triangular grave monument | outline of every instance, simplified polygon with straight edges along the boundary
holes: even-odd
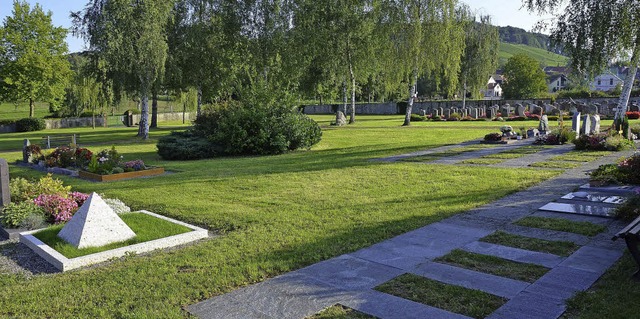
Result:
[[[96,247],[103,246],[111,243],[125,241],[136,236],[135,234],[113,210],[104,201],[99,195],[94,192],[90,196],[58,234],[59,237],[77,248]]]

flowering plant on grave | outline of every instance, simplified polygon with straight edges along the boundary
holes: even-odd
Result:
[[[123,167],[125,172],[131,171],[135,171],[144,170],[147,168],[142,160],[133,160],[135,161],[131,161],[125,162],[123,163]]]
[[[487,141],[500,141],[502,138],[502,134],[498,133],[492,133],[485,135],[484,140]]]
[[[73,215],[78,209],[78,204],[74,199],[70,198],[66,198],[59,195],[50,195],[42,194],[37,197],[34,202],[37,206],[42,207],[47,215],[49,221],[57,224],[65,222],[71,219]]]

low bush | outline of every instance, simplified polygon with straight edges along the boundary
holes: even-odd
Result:
[[[157,145],[158,153],[164,160],[194,160],[198,159],[211,158],[223,152],[223,148],[221,146],[211,143],[206,137],[197,136],[189,131],[184,132],[173,132],[169,135],[160,138]]]
[[[567,143],[574,142],[575,136],[574,132],[567,128],[563,128],[561,129],[557,129],[545,135],[538,136],[534,142],[534,144],[539,145],[559,145]]]
[[[635,146],[633,142],[626,139],[620,135],[609,135],[605,133],[589,135],[583,135],[573,141],[577,150],[583,150],[602,151],[606,150],[611,151],[619,151],[631,149]]]
[[[630,129],[633,134],[635,134],[639,139],[640,137],[640,124],[636,124],[632,126],[631,127]]]
[[[44,130],[46,127],[44,119],[38,118],[22,118],[24,119],[20,119],[15,122],[16,126],[16,131],[19,132],[28,132]]]
[[[500,141],[502,138],[502,134],[498,133],[490,133],[486,135],[485,134],[484,140],[487,141]]]
[[[462,117],[459,113],[453,112],[455,113],[450,114],[450,116],[446,119],[449,121],[460,121]]]
[[[640,194],[637,193],[635,196],[630,197],[622,204],[617,207],[614,212],[615,216],[620,219],[627,221],[631,221],[640,216]]]
[[[36,182],[32,182],[20,177],[12,178],[9,183],[11,198],[13,202],[29,201],[35,199],[39,194],[56,195],[67,197],[71,189],[71,186],[64,186],[61,180],[52,178],[52,174],[48,174],[42,177]]]
[[[42,207],[46,214],[49,222],[59,224],[70,220],[73,215],[78,209],[78,204],[74,199],[65,197],[58,195],[52,195],[40,194],[34,201],[35,205]]]
[[[0,223],[5,227],[12,228],[16,228],[21,227],[27,218],[31,215],[36,215],[44,216],[45,212],[42,208],[29,201],[25,201],[23,202],[13,202],[5,206],[2,210],[0,216]]]
[[[621,161],[618,165],[618,169],[622,176],[622,182],[624,183],[640,185],[640,153],[636,153]]]
[[[623,178],[621,173],[618,168],[618,165],[614,164],[605,164],[600,166],[589,173],[591,181],[596,181],[601,182],[605,184],[616,184],[620,182]]]
[[[424,116],[417,114],[412,113],[411,116],[410,121],[412,122],[416,122],[425,121],[427,119],[426,116]]]
[[[609,136],[606,138],[605,145],[605,149],[611,151],[620,151],[633,149],[636,145],[631,141],[621,135],[612,135],[614,136]]]

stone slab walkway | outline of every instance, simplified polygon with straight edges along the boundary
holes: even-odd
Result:
[[[587,290],[610,267],[622,256],[625,246],[623,242],[612,242],[609,236],[625,226],[621,222],[608,218],[538,211],[538,208],[571,192],[588,180],[584,172],[601,164],[611,162],[623,154],[618,153],[567,171],[557,177],[530,188],[469,211],[406,233],[358,251],[333,258],[187,307],[190,313],[201,318],[280,318],[301,319],[315,314],[332,305],[339,304],[383,319],[408,318],[468,318],[465,316],[379,292],[373,288],[402,274],[411,273],[451,284],[484,291],[509,299],[504,305],[488,317],[493,319],[512,318],[558,318],[566,310],[565,301],[577,292]],[[546,274],[532,284],[434,262],[435,258],[445,255],[454,249],[458,249],[495,256],[515,261],[532,263],[551,268]],[[582,246],[569,257],[564,257],[480,242],[479,239],[498,230],[534,238],[571,241]],[[512,223],[526,216],[542,216],[594,222],[607,226],[607,232],[591,237],[570,233],[519,226]],[[546,156],[554,156],[565,150],[536,154],[541,160]],[[383,159],[391,162],[403,157]],[[503,148],[515,146],[510,143]]]

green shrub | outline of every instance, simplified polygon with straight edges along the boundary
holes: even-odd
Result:
[[[461,119],[461,115],[459,113],[453,112],[455,113],[450,114],[449,118],[446,120],[451,121],[460,121]]]
[[[441,117],[436,115],[437,116],[433,116],[431,119],[434,121],[441,121],[442,119]]]
[[[173,132],[169,135],[160,138],[157,145],[159,155],[166,160],[194,160],[198,159],[211,158],[223,152],[223,150],[221,146],[212,143],[204,137],[194,135],[191,131],[187,131],[185,132]]]
[[[615,216],[620,219],[627,221],[631,221],[639,216],[640,216],[640,196],[636,195],[629,198],[622,204],[617,207],[614,212]]]
[[[605,145],[605,149],[611,151],[620,151],[632,149],[635,147],[635,143],[627,139],[620,135],[612,135],[614,136],[609,136],[606,138]]]
[[[600,166],[594,170],[589,173],[591,181],[595,181],[602,182],[606,184],[616,184],[620,182],[623,178],[623,177],[616,164],[605,164]]]
[[[19,202],[11,203],[5,206],[2,210],[0,217],[0,222],[3,226],[7,227],[12,228],[20,227],[30,215],[39,215],[44,217],[44,210],[30,201],[23,202]]]
[[[28,132],[44,130],[46,127],[44,119],[38,118],[24,118],[16,121],[16,131],[19,132]]]
[[[640,124],[636,124],[634,125],[630,128],[632,133],[639,137],[640,137]]]
[[[500,141],[502,138],[502,134],[498,133],[489,133],[484,136],[484,140],[487,141]]]
[[[621,181],[622,183],[635,184],[640,184],[640,153],[636,153],[621,161],[618,165],[618,170],[622,176]]]
[[[426,116],[424,116],[417,114],[412,113],[411,116],[410,121],[412,122],[416,122],[425,121],[427,119]]]
[[[39,195],[43,194],[48,195],[58,195],[66,198],[71,189],[71,186],[64,186],[61,180],[52,178],[52,174],[48,174],[42,177],[36,182],[32,182],[20,177],[12,178],[9,183],[12,202],[17,202],[30,201],[34,199]]]

